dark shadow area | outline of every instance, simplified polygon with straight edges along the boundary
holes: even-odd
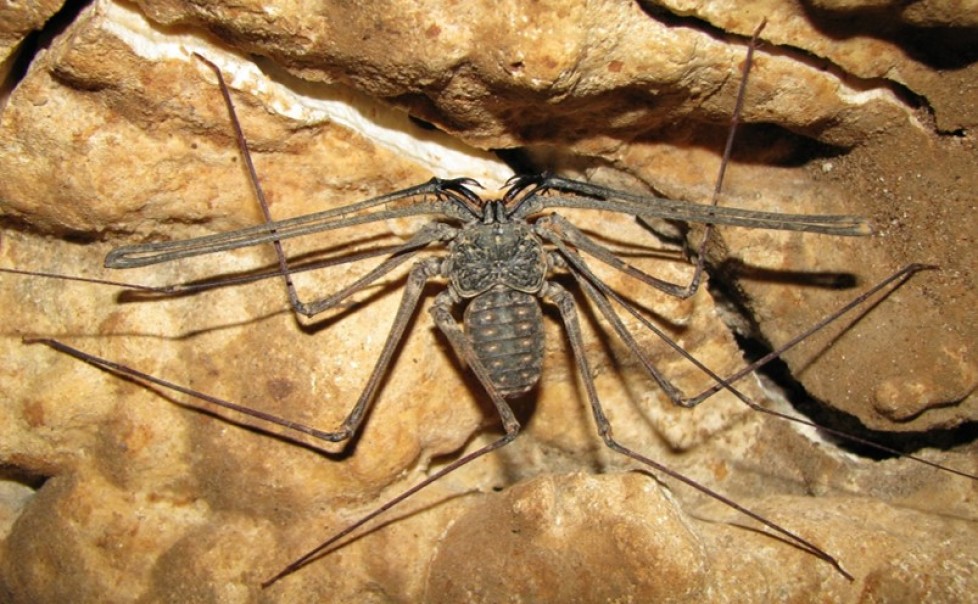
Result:
[[[738,259],[728,258],[709,271],[717,277],[710,280],[711,285],[715,283],[723,298],[733,301],[739,308],[743,310],[743,301],[735,289],[722,287],[724,283],[734,283],[741,280],[784,284],[799,287],[811,287],[834,290],[847,290],[858,286],[855,274],[828,271],[778,270],[747,265]]]
[[[774,123],[738,123],[730,160],[734,163],[755,166],[790,168],[798,168],[820,160],[832,159],[844,155],[847,149],[820,142],[813,138],[835,124],[814,122],[807,125],[805,135],[794,132]],[[632,138],[629,142],[634,144],[667,142],[682,148],[707,150],[720,156],[729,133],[728,117],[722,121],[702,122],[688,122],[668,125]]]
[[[84,231],[66,228],[62,225],[44,224],[37,224],[17,215],[5,214],[0,217],[0,228],[4,231],[14,231],[26,234],[39,234],[47,236],[53,236],[73,244],[84,245],[105,240],[106,231]]]
[[[439,129],[433,124],[415,116],[409,114],[408,119],[417,126],[423,130],[430,131],[435,131]]]
[[[37,492],[48,480],[56,474],[53,468],[49,468],[43,469],[30,467],[26,464],[16,465],[18,464],[7,462],[0,462],[0,481],[5,481],[17,483]]]
[[[913,59],[933,69],[960,69],[978,60],[978,28],[964,27],[935,26],[931,27],[916,26],[902,22],[899,18],[900,12],[888,4],[875,7],[867,5],[846,10],[829,10],[816,6],[808,0],[802,0],[801,4],[811,25],[821,34],[832,39],[841,40],[857,37],[868,37],[887,42],[899,47]],[[914,3],[899,3],[906,6]]]
[[[771,123],[739,124],[731,155],[731,161],[739,165],[779,168],[800,168],[820,161],[834,159],[846,154],[848,149],[823,143]],[[729,131],[729,122],[722,120],[710,122],[696,121],[691,118],[680,123],[659,126],[639,132],[619,132],[615,135],[624,143],[639,146],[668,144],[684,150],[701,150],[720,157]],[[497,152],[517,174],[562,173],[576,173],[582,175],[604,168],[619,173],[621,168],[599,157],[573,156],[561,153],[553,144],[535,144],[529,141],[524,147]],[[812,123],[810,127],[813,135],[833,125]],[[703,178],[712,183],[717,175],[709,174]],[[653,189],[649,194],[670,197]],[[636,186],[649,186],[653,184],[636,181]],[[627,192],[634,194],[642,192],[629,188]]]
[[[0,98],[6,98],[25,77],[30,66],[39,52],[49,47],[52,40],[63,33],[77,18],[81,11],[92,4],[92,0],[67,0],[59,10],[46,21],[42,27],[27,34],[11,58],[10,69],[5,79],[0,86]]]
[[[794,377],[782,359],[775,359],[756,371],[778,386],[795,409],[818,425],[874,442],[905,454],[910,454],[925,448],[952,449],[978,440],[978,422],[966,422],[954,428],[895,432],[870,429],[854,416],[823,404],[812,397]],[[851,453],[874,460],[891,459],[895,454],[882,451],[869,445],[853,442],[837,435],[822,433],[823,437],[837,446]],[[737,339],[748,361],[755,361],[770,352],[770,348],[758,340],[737,335]]]
[[[535,164],[527,152],[523,147],[517,147],[505,149],[496,149],[492,152],[510,168],[517,175],[526,174],[535,174],[540,172],[543,167]]]
[[[883,451],[868,444],[846,439],[846,434],[892,449],[902,454],[911,454],[923,448],[949,449],[975,441],[978,437],[978,422],[968,422],[952,428],[921,431],[889,431],[870,429],[855,416],[828,406],[813,398],[793,375],[784,361],[775,357],[756,370],[780,390],[795,409],[820,427],[842,433],[837,435],[823,431],[822,436],[847,451],[876,460],[894,457],[895,453]],[[714,298],[724,303],[746,321],[746,325],[732,331],[749,364],[759,360],[773,351],[772,347],[763,339],[741,294],[734,284],[740,279],[751,279],[790,284],[796,287],[818,287],[832,289],[850,289],[856,286],[854,275],[828,272],[777,271],[752,267],[731,261],[710,272],[714,277],[709,282],[710,291]],[[842,331],[835,338],[840,337],[878,304],[906,282],[909,273],[881,296],[872,296],[862,302],[846,320]],[[834,339],[824,345],[823,352],[832,346]]]

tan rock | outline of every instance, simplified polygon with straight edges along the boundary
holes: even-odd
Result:
[[[909,24],[926,27],[958,27],[962,28],[973,27],[978,21],[978,4],[971,0],[925,0],[902,6],[896,6],[888,0],[813,0],[812,5],[824,10],[839,13],[843,16],[864,13],[875,18],[886,16],[898,19]]]
[[[261,221],[213,73],[191,53],[217,61],[228,80],[275,218],[335,207],[440,176],[470,176],[495,189],[511,171],[486,148],[523,147],[533,165],[628,189],[703,203],[710,197],[750,30],[768,16],[722,205],[788,212],[860,214],[877,224],[877,237],[851,239],[722,228],[710,252],[713,282],[746,310],[733,321],[777,345],[904,263],[936,263],[944,270],[920,274],[841,336],[829,331],[788,356],[790,370],[813,395],[879,429],[955,439],[954,427],[975,417],[974,231],[975,105],[950,103],[961,83],[978,81],[971,64],[952,70],[906,58],[901,39],[831,38],[789,2],[726,11],[716,2],[644,11],[635,2],[549,3],[388,3],[383,10],[334,2],[300,10],[287,3],[145,3],[149,22],[133,6],[97,1],[36,55],[0,115],[0,266],[145,283],[173,283],[273,266],[274,254],[259,248],[125,272],[99,268],[111,247],[153,239],[178,239],[239,228]],[[556,312],[546,311],[547,351],[540,388],[517,410],[526,430],[515,443],[449,476],[390,512],[372,530],[264,591],[258,586],[289,562],[402,490],[499,436],[490,404],[431,324],[426,308],[441,286],[432,283],[359,437],[351,446],[317,451],[277,437],[184,407],[182,396],[132,383],[20,338],[48,336],[204,392],[328,431],[339,425],[361,392],[396,311],[406,270],[400,269],[344,307],[310,322],[294,320],[278,280],[175,297],[122,296],[118,287],[5,275],[0,408],[0,598],[5,601],[498,600],[665,598],[678,600],[885,599],[895,593],[933,601],[959,601],[976,588],[966,563],[975,557],[974,482],[904,460],[873,462],[855,458],[719,394],[692,411],[673,407],[582,294],[577,296],[591,372],[616,436],[629,447],[737,500],[822,546],[856,577],[851,584],[823,561],[748,528],[752,521],[669,479],[663,486],[602,446]],[[678,344],[723,376],[743,365],[739,349],[706,288],[685,302],[659,294],[595,262],[597,273],[652,315]],[[654,275],[681,283],[690,273],[674,246],[660,243],[630,216],[567,211],[568,218]],[[362,250],[402,242],[424,221],[391,220],[285,244],[293,257],[350,244]],[[712,382],[631,317],[623,317],[650,358],[688,394]],[[325,295],[370,270],[367,261],[296,277],[305,300]],[[978,467],[973,446],[924,456],[973,472]],[[750,377],[736,385],[755,401],[778,406],[778,398]],[[933,102],[936,128],[892,81]],[[850,290],[819,286],[837,274],[858,281]],[[853,66],[870,54],[878,58],[862,72]]]
[[[21,44],[30,43],[29,36],[42,28],[43,24],[55,14],[62,6],[61,2],[49,0],[43,0],[38,2],[20,3],[9,3],[0,9],[0,74],[6,80],[11,70],[14,66],[14,59],[19,49],[32,53],[33,49],[21,49]]]
[[[817,1],[809,8],[804,3],[767,0],[701,2],[694,0],[671,0],[661,3],[678,14],[702,20],[723,31],[748,36],[761,18],[768,19],[764,39],[788,54],[798,53],[793,60],[800,65],[833,71],[841,85],[840,96],[862,106],[869,98],[892,93],[906,99],[901,105],[910,110],[916,100],[926,113],[926,119],[936,121],[937,131],[947,133],[970,127],[978,120],[978,110],[972,85],[975,75],[973,30],[978,13],[974,1],[958,2],[927,1],[910,3],[903,7],[880,7],[878,2]],[[867,113],[854,111],[841,118],[846,124],[853,121],[867,123]],[[865,132],[872,137],[901,124],[893,122],[879,130],[871,127]],[[842,145],[863,144],[866,140],[828,141]],[[907,117],[913,122],[913,113],[907,110]]]

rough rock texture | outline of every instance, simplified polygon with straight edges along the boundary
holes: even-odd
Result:
[[[49,0],[24,4],[8,3],[0,8],[0,73],[5,79],[12,68],[15,61],[17,51],[24,45],[29,43],[29,35],[33,32],[40,29],[61,7],[61,2]],[[34,49],[21,49],[29,52]]]
[[[860,214],[875,223],[876,237],[851,239],[722,228],[709,252],[712,290],[678,302],[597,265],[598,273],[649,311],[683,348],[723,375],[744,364],[723,315],[754,337],[778,345],[906,262],[934,263],[943,269],[919,274],[842,334],[840,323],[787,356],[788,370],[816,400],[883,432],[913,433],[922,444],[961,441],[978,407],[974,270],[978,56],[973,12],[955,3],[919,2],[893,13],[873,2],[663,2],[591,1],[452,3],[431,0],[364,8],[346,3],[151,2],[135,5],[100,2],[58,19],[24,73],[15,70],[0,122],[0,266],[162,285],[271,265],[271,250],[254,249],[121,273],[100,269],[105,252],[123,243],[183,238],[247,226],[260,220],[213,73],[190,55],[196,51],[219,63],[228,80],[274,215],[281,218],[333,207],[439,176],[472,176],[495,188],[512,172],[490,148],[522,149],[518,162],[635,191],[703,203],[710,198],[750,31],[766,16],[722,205],[790,212]],[[208,393],[323,429],[337,427],[361,391],[397,306],[405,271],[400,270],[344,307],[311,322],[294,320],[277,280],[171,298],[122,295],[117,287],[4,274],[0,422],[0,599],[7,601],[504,601],[706,600],[960,601],[976,590],[975,482],[906,460],[872,461],[852,457],[802,431],[749,411],[724,392],[692,411],[672,407],[583,296],[578,296],[593,377],[619,440],[821,545],[856,578],[850,583],[826,563],[755,530],[753,521],[671,480],[660,483],[602,447],[555,312],[547,311],[547,352],[542,383],[519,413],[526,432],[510,446],[453,474],[384,516],[379,527],[263,592],[258,585],[293,559],[393,495],[498,435],[490,405],[433,328],[423,305],[354,445],[320,451],[184,407],[186,398],[123,380],[21,337],[49,336]],[[675,282],[689,277],[679,252],[627,216],[569,211],[567,216],[639,266]],[[394,220],[287,244],[291,254],[395,244],[415,231],[419,221]],[[627,321],[650,356],[687,393],[711,382],[635,321]],[[297,278],[307,300],[330,291],[370,269],[367,261]],[[974,444],[921,455],[974,473],[978,467]],[[753,378],[737,385],[759,403],[782,405]],[[33,14],[12,4],[10,23],[32,23]]]

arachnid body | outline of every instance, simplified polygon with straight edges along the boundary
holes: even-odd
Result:
[[[26,395],[15,389],[32,436],[18,442],[19,465],[50,478],[6,545],[14,553],[30,534],[61,534],[61,548],[39,545],[20,564],[12,555],[4,558],[5,569],[18,568],[17,564],[59,568],[94,558],[128,578],[120,584],[110,572],[103,584],[118,590],[146,582],[162,590],[205,590],[217,600],[222,585],[247,590],[268,577],[266,572],[323,535],[317,530],[350,520],[391,494],[439,468],[476,433],[468,451],[498,435],[479,427],[493,411],[479,409],[478,382],[464,383],[446,342],[428,330],[427,313],[420,313],[393,365],[381,395],[352,454],[333,462],[309,451],[179,409],[157,410],[170,405],[142,389],[58,358],[54,375],[42,371],[52,357],[20,345],[20,334],[94,336],[84,342],[105,355],[211,392],[307,423],[331,428],[341,423],[380,347],[379,340],[396,309],[405,273],[396,273],[353,303],[303,332],[281,310],[281,288],[275,284],[245,287],[243,293],[206,293],[173,300],[120,305],[112,292],[95,293],[82,286],[57,285],[53,294],[38,284],[17,286],[23,314],[11,315],[11,347],[4,358],[15,358],[20,375],[30,375]],[[609,584],[647,591],[663,577],[642,584],[639,564],[671,569],[669,576],[686,577],[669,586],[672,595],[699,583],[724,584],[722,568],[740,570],[725,576],[746,577],[767,567],[749,554],[731,560],[711,544],[728,540],[739,553],[766,550],[771,544],[722,525],[716,538],[684,534],[684,522],[660,491],[641,476],[611,474],[595,477],[541,475],[495,496],[468,496],[469,489],[511,485],[513,476],[532,476],[538,463],[569,471],[568,460],[589,459],[601,444],[592,436],[578,436],[590,427],[583,390],[574,385],[573,360],[557,328],[559,319],[551,310],[539,411],[528,423],[530,445],[438,486],[429,496],[393,515],[387,525],[292,578],[296,589],[307,587],[336,598],[358,596],[357,585],[381,585],[392,593],[433,594],[455,581],[492,575],[522,586],[531,566],[565,570],[556,582],[587,588],[570,580],[582,567],[618,573]],[[736,473],[748,490],[754,477],[770,470],[790,485],[761,505],[770,515],[799,513],[810,502],[812,516],[830,514],[831,520],[809,527],[803,519],[791,527],[829,536],[855,534],[853,542],[881,531],[859,532],[852,521],[863,510],[885,527],[914,526],[902,510],[878,507],[864,510],[851,500],[839,501],[805,498],[805,491],[823,489],[837,461],[830,455],[806,449],[802,459],[818,459],[809,465],[783,453],[748,445],[755,457],[699,458],[692,469],[729,486]],[[258,166],[278,216],[308,214],[308,207],[285,207],[294,201],[319,208],[322,199],[300,199],[298,193],[269,181],[288,173],[284,164],[304,161],[302,191],[317,190],[337,172],[326,159],[305,159],[298,142],[275,146],[281,126],[252,128],[246,120],[245,127],[261,155],[286,159]],[[226,131],[224,109],[213,101],[213,78],[201,76],[197,65],[167,77],[154,70],[135,80],[150,82],[201,81],[200,93],[186,104],[213,119],[213,130],[187,117],[197,134],[187,137],[208,162],[242,181]],[[630,392],[608,394],[608,404],[628,420],[616,423],[619,436],[631,435],[658,421],[632,409],[653,406],[654,383],[626,379]],[[4,266],[49,265],[60,257],[72,257],[77,274],[97,265],[109,246],[88,250],[46,242],[35,257],[7,257]],[[229,256],[189,267],[164,268],[153,282],[177,282],[179,271],[193,270],[192,278],[224,274],[255,263],[255,256]],[[396,218],[352,234],[337,231],[329,244],[338,246],[354,238],[391,245],[401,245],[406,237],[384,237],[381,231],[414,234],[415,224]],[[384,176],[362,191],[348,181],[332,183],[345,201],[399,188],[386,180],[408,171],[386,154]],[[236,202],[207,229],[219,231],[254,223],[244,187],[229,196]],[[597,361],[593,373],[603,395],[620,376],[632,370],[618,344],[606,361]],[[136,214],[148,234],[169,229],[191,231],[179,225],[152,226],[158,208],[153,199],[173,197],[185,188],[176,181],[166,181],[171,193],[136,199],[146,208]],[[823,575],[809,555],[791,551],[772,572],[780,576]],[[682,311],[670,323],[685,347],[696,348],[701,326],[694,318],[684,330]],[[330,292],[329,283],[348,283],[364,275],[339,269],[308,287],[319,295]],[[603,213],[595,225],[575,222],[590,233],[610,224],[612,235],[639,228],[624,221],[602,223]],[[196,165],[187,171],[187,190],[196,179],[223,193]],[[793,298],[811,293],[788,283],[775,283],[798,306],[809,305]],[[655,550],[649,517],[670,527],[660,535],[662,549]],[[751,253],[781,249],[783,241],[740,245]],[[84,504],[98,492],[108,495],[95,514],[86,513]],[[108,230],[129,230],[114,211],[106,210]],[[916,517],[923,531],[942,536],[947,528]],[[785,248],[806,247],[818,237],[802,236],[786,240]],[[207,207],[212,197],[187,193],[187,206]],[[726,418],[708,429],[725,434],[730,425],[751,420]],[[854,256],[832,265],[830,249],[825,270],[849,270]],[[513,568],[514,551],[533,558],[527,569]],[[946,480],[910,470],[924,484],[947,485]],[[354,144],[327,152],[326,158],[352,156]],[[183,150],[182,138],[170,141],[164,136],[155,146]],[[191,210],[172,222],[192,223],[204,220]],[[768,466],[761,471],[732,472],[737,464]],[[814,265],[785,258],[784,264],[797,271]],[[380,560],[397,560],[400,571],[392,576]],[[17,232],[3,242],[8,253],[16,249]],[[820,291],[825,298],[846,298],[850,292]],[[780,267],[777,258],[766,265],[763,255],[750,260],[761,266]],[[438,559],[420,553],[432,544],[439,547]],[[585,316],[585,336],[590,343],[595,330]],[[468,174],[483,179],[465,168],[452,168],[448,175]],[[611,551],[585,547],[591,544],[617,544]],[[428,177],[408,174],[401,183],[419,182]],[[770,179],[750,183],[759,190],[772,186]],[[583,465],[615,466],[600,457]],[[553,527],[577,526],[569,537]],[[262,113],[244,103],[246,118]],[[173,314],[153,316],[152,309],[173,309]],[[179,172],[185,164],[171,158],[169,166]],[[765,442],[795,442],[786,434]],[[287,599],[290,583],[275,586]],[[745,229],[724,229],[724,237],[737,235]],[[81,425],[99,426],[93,433],[76,429]],[[867,482],[869,469],[852,470]],[[74,456],[91,455],[95,463],[84,463]],[[560,402],[560,420],[554,420],[554,402]],[[716,171],[702,169],[707,185]],[[960,513],[953,500],[942,509]],[[465,550],[490,552],[476,559]],[[578,538],[591,523],[590,539]],[[126,178],[111,178],[119,186],[128,186]],[[439,290],[432,287],[424,299],[433,299]],[[479,565],[480,571],[464,571],[467,564]],[[222,344],[213,343],[230,333],[236,334]],[[811,322],[799,319],[794,327],[804,328]],[[152,133],[153,126],[137,122],[140,128]],[[66,68],[58,73],[72,77],[76,72]],[[602,352],[592,344],[588,356]],[[945,556],[952,561],[966,550]],[[837,377],[848,382],[853,371]],[[716,511],[727,522],[739,521]],[[819,213],[842,213],[836,207]],[[105,408],[99,398],[114,401]],[[580,551],[568,552],[568,541]],[[256,260],[268,265],[270,255]],[[635,241],[630,231],[624,243]],[[572,443],[561,449],[554,442]]]

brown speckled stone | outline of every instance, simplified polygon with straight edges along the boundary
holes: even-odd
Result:
[[[710,198],[750,30],[767,17],[723,198],[723,205],[788,212],[860,214],[874,222],[876,237],[851,239],[722,228],[710,250],[711,282],[734,298],[744,315],[731,320],[777,345],[905,263],[934,263],[943,270],[920,274],[843,334],[825,333],[788,356],[789,370],[815,398],[880,430],[938,435],[976,417],[978,371],[974,257],[978,67],[958,41],[964,25],[932,1],[892,19],[831,3],[808,13],[792,2],[628,2],[451,3],[432,1],[364,7],[343,3],[151,2],[143,8],[98,0],[50,38],[6,99],[0,122],[0,266],[157,284],[229,274],[274,262],[270,249],[254,249],[124,272],[101,269],[104,254],[117,245],[227,231],[261,221],[213,74],[190,54],[197,51],[222,64],[276,218],[334,207],[440,176],[471,176],[498,187],[508,168],[483,149],[522,148],[533,165],[627,189],[702,203]],[[975,483],[907,460],[868,461],[751,411],[725,393],[690,411],[672,406],[582,295],[578,297],[591,372],[618,439],[821,545],[856,577],[849,583],[827,563],[755,530],[753,522],[670,479],[660,483],[606,449],[597,436],[557,312],[545,309],[547,340],[542,383],[518,412],[526,432],[510,446],[446,478],[385,516],[379,527],[263,592],[258,584],[334,532],[444,465],[498,436],[491,405],[433,327],[425,308],[441,286],[432,284],[358,440],[315,450],[184,407],[185,399],[114,377],[21,337],[45,335],[217,396],[327,430],[337,427],[360,393],[397,307],[406,270],[399,270],[346,306],[309,322],[294,319],[278,280],[178,297],[140,299],[103,285],[0,275],[5,310],[0,337],[0,599],[7,601],[604,601],[889,600],[959,601],[975,591]],[[595,263],[598,274],[652,313],[681,346],[723,375],[743,365],[739,348],[706,287],[686,302],[660,295]],[[618,251],[651,246],[662,254],[629,254],[628,260],[671,281],[688,278],[689,268],[629,216],[567,211],[566,216]],[[354,242],[366,247],[401,243],[420,222],[393,220],[285,244],[293,255]],[[648,356],[686,392],[711,382],[630,318]],[[369,262],[297,277],[305,299],[320,297],[364,273]],[[972,445],[922,455],[975,473],[978,462]],[[752,377],[737,385],[759,403],[782,404]],[[821,278],[842,274],[857,284],[844,290],[821,286]],[[947,24],[945,38],[913,23]],[[892,33],[875,37],[864,22]],[[418,141],[441,142],[421,154]]]

